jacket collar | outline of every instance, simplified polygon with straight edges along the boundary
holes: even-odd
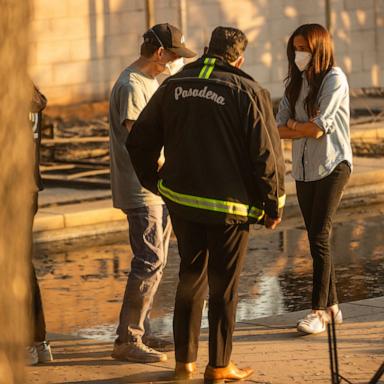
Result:
[[[214,58],[216,59],[215,64],[215,69],[219,69],[222,71],[231,73],[248,79],[254,81],[254,79],[249,75],[240,69],[237,68],[233,66],[228,63],[221,57],[213,55],[204,55],[195,61],[184,66],[185,70],[189,69],[200,68],[204,66],[204,60],[207,58]]]

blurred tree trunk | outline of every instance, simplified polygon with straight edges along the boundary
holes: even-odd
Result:
[[[25,383],[24,370],[24,348],[28,339],[29,329],[26,319],[29,297],[29,272],[28,263],[31,238],[31,193],[33,186],[33,166],[32,133],[28,117],[31,92],[27,75],[28,47],[29,42],[30,0],[14,1],[0,0],[0,141],[0,380],[1,384]]]

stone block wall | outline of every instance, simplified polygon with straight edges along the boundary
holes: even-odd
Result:
[[[102,100],[108,98],[112,84],[122,69],[137,57],[142,35],[146,28],[146,0],[34,0],[34,14],[30,39],[31,47],[29,66],[32,77],[47,95],[51,104],[62,105],[85,101]],[[285,48],[288,37],[299,24],[317,22],[325,25],[325,0],[185,0],[186,8],[184,31],[188,44],[200,54],[208,42],[212,29],[218,25],[236,26],[246,33],[250,42],[246,55],[245,69],[271,91],[272,97],[281,97],[283,90],[283,80],[286,74]],[[352,87],[384,86],[384,0],[332,0],[331,4],[337,62],[347,73]],[[168,22],[180,26],[180,0],[155,0],[155,23]]]

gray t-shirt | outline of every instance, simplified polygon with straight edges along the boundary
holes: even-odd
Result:
[[[152,205],[163,204],[163,200],[158,196],[141,186],[134,170],[127,150],[125,146],[128,135],[128,131],[124,124],[124,120],[136,120],[143,109],[159,85],[156,79],[151,78],[138,71],[132,67],[127,67],[120,75],[113,88],[111,93],[109,109],[110,131],[111,184],[113,201],[113,207],[123,209],[129,209]]]

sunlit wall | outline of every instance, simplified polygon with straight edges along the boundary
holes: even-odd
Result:
[[[142,34],[146,29],[146,0],[34,0],[33,32],[30,37],[31,43],[30,72],[50,99],[50,104],[66,104],[82,101],[107,99],[112,84],[121,70],[137,57]],[[155,0],[155,22],[169,22],[180,26],[182,19],[185,33],[189,44],[200,53],[208,41],[212,29],[218,25],[235,26],[245,31],[250,41],[245,69],[271,91],[273,97],[281,97],[283,88],[282,83],[286,73],[285,45],[289,35],[300,24],[311,22],[326,23],[325,0]],[[347,72],[352,87],[384,86],[384,2],[380,0],[331,0],[332,22],[338,64]],[[180,7],[183,2],[186,6],[184,20],[180,16]]]

